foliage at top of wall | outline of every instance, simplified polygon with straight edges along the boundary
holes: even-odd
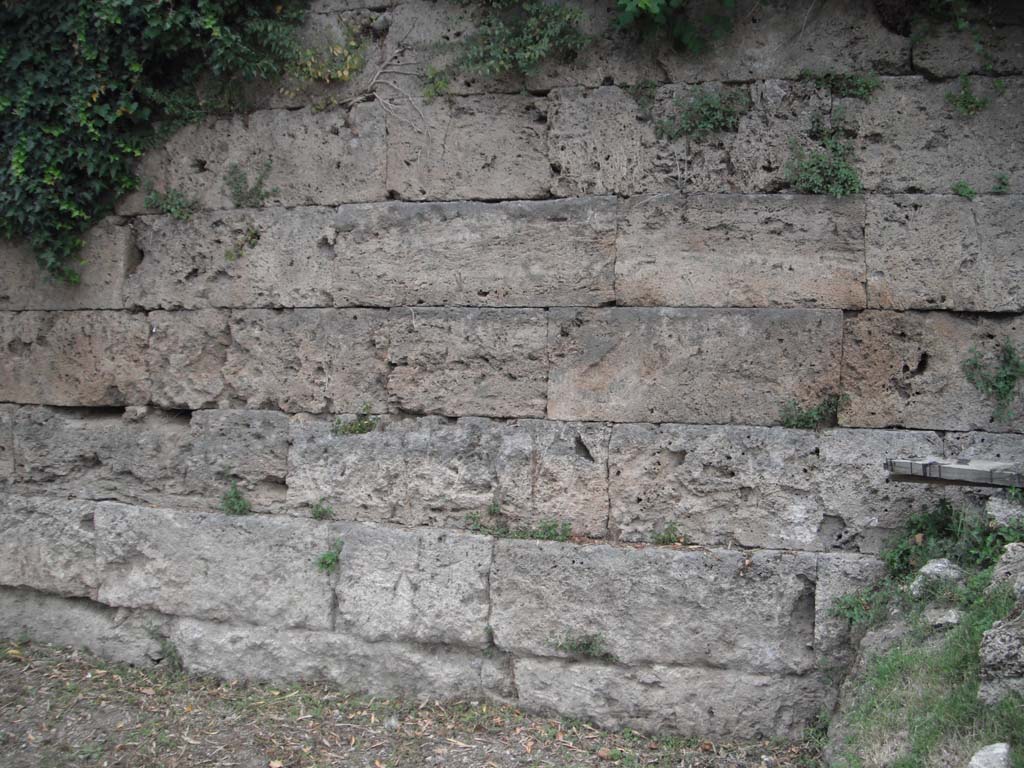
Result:
[[[663,37],[668,39],[676,49],[698,53],[704,51],[713,41],[722,37],[732,29],[732,13],[735,8],[735,0],[718,0],[705,6],[704,13],[695,16],[688,0],[616,0],[619,11],[618,23],[621,28],[637,30],[647,37]]]
[[[38,0],[0,5],[0,237],[28,240],[40,264],[52,274],[75,283],[74,260],[87,227],[109,211],[117,197],[137,187],[132,163],[155,138],[157,123],[167,129],[199,117],[207,107],[196,94],[196,83],[208,73],[222,80],[268,78],[280,76],[301,55],[295,29],[302,16],[302,0],[204,0],[177,3],[142,0]]]

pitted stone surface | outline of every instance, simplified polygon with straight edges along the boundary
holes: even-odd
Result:
[[[1024,198],[1018,195],[990,196],[971,202],[953,195],[872,195],[867,198],[866,250],[869,307],[890,309],[941,309],[997,312],[1024,310],[1024,268],[1018,255],[1024,245]]]
[[[780,409],[787,401],[816,402],[824,393],[838,389],[843,315],[835,310],[782,310],[652,309],[613,308],[606,310],[550,310],[550,345],[549,418],[618,421],[769,424],[777,421]]]
[[[1013,695],[1020,696],[1024,695],[1024,611],[1016,610],[1009,618],[995,623],[992,628],[983,634],[980,650],[980,677],[979,700],[988,705],[994,705]]]
[[[104,658],[138,666],[148,666],[164,657],[159,638],[167,618],[157,614],[116,609],[87,600],[64,598],[35,591],[0,587],[0,637],[19,642],[25,637],[38,642],[85,649]]]
[[[538,198],[547,196],[552,175],[547,156],[547,121],[545,100],[529,96],[502,96],[483,95],[438,99],[426,104],[422,99],[396,105],[399,114],[389,114],[387,120],[388,157],[387,164],[387,188],[406,200],[440,200],[463,199],[497,200]]]
[[[228,349],[231,343],[228,313],[213,310],[182,312],[153,311],[147,315],[152,333],[146,355],[146,362],[151,378],[151,401],[162,407],[196,409],[230,404],[230,389],[223,372]]]
[[[1009,338],[1019,349],[1024,343],[1024,325],[1017,317],[999,318],[967,317],[944,313],[869,311],[846,318],[843,364],[843,387],[851,402],[840,412],[840,423],[845,426],[866,427],[899,426],[916,429],[1007,431],[1024,427],[1024,417],[1019,415],[1009,422],[995,421],[993,414],[996,403],[977,392],[964,375],[962,365],[976,348],[991,365],[1003,338]]]
[[[1006,545],[994,569],[989,590],[996,590],[1007,584],[1019,601],[1024,601],[1024,542],[1014,542]]]
[[[483,309],[392,309],[387,325],[389,374],[388,389],[392,404],[403,412],[506,417],[543,416],[547,394],[547,319],[544,310],[526,309],[493,310]]]
[[[942,496],[942,489],[889,481],[881,457],[894,456],[943,455],[943,439],[935,433],[832,429],[822,431],[740,426],[703,426],[628,424],[614,426],[609,452],[609,473],[612,525],[619,537],[628,541],[649,541],[672,524],[687,543],[722,546],[737,543],[742,546],[823,550],[840,547],[876,553],[910,513],[928,511]]]
[[[137,258],[131,228],[114,216],[94,226],[86,233],[82,250],[78,257],[71,265],[79,275],[79,283],[71,284],[55,279],[39,267],[31,250],[27,245],[0,241],[0,310],[25,310],[118,309],[123,306],[122,290],[125,277],[135,265]]]
[[[685,195],[672,193],[630,200],[617,242],[619,255],[616,261],[616,299],[619,304],[653,306],[711,306],[734,307],[800,306],[854,309],[864,307],[864,204],[862,199],[835,200],[827,197],[764,195]]]
[[[0,374],[0,397],[10,402],[32,404],[111,406],[146,403],[149,389],[145,359],[150,328],[145,316],[109,311],[53,312],[27,311],[23,312],[0,312]]]
[[[1005,94],[997,94],[991,78],[971,78],[973,93],[989,100],[988,106],[973,117],[962,116],[946,101],[947,94],[960,92],[959,82],[930,82],[918,77],[883,78],[883,85],[867,103],[849,98],[836,100],[836,106],[844,109],[851,125],[856,125],[855,158],[866,191],[949,193],[952,185],[962,180],[980,192],[990,191],[998,174],[1004,173],[1018,179],[1024,167],[1024,124],[1019,118],[1019,105],[1024,97],[1024,78],[1007,77]]]
[[[579,546],[550,542],[497,541],[492,579],[492,623],[495,644],[504,651],[542,656],[571,656],[556,647],[562,641],[600,635],[608,652],[625,665],[661,663],[723,667],[762,673],[806,672],[814,666],[813,650],[816,555],[801,553],[616,548],[607,545]]]
[[[915,69],[933,79],[950,78],[965,74],[988,75],[1024,74],[1024,38],[1017,27],[1001,28],[984,23],[972,24],[959,32],[954,25],[942,25],[928,24],[922,18],[920,34],[914,45],[913,56]],[[1004,19],[1007,10],[1000,8],[999,17]]]
[[[349,111],[328,111],[272,109],[224,118],[212,118],[181,129],[161,148],[144,156],[138,175],[155,183],[157,190],[174,189],[199,200],[202,208],[219,209],[234,207],[224,179],[232,163],[246,173],[251,186],[266,163],[272,163],[264,187],[268,191],[267,204],[292,205],[332,205],[385,199],[385,130],[384,111],[378,103],[359,103]],[[132,214],[144,212],[144,192],[138,191],[125,198],[118,206],[119,213]]]
[[[459,528],[466,527],[472,514],[489,526],[504,523],[514,528],[555,520],[569,522],[575,532],[589,536],[605,536],[608,506],[607,451],[609,432],[607,425],[537,420],[498,421],[466,416],[452,423],[443,418],[387,419],[374,431],[363,435],[334,435],[332,421],[300,415],[292,418],[288,484],[288,507],[297,510],[322,500],[341,519]],[[501,515],[496,520],[489,513],[495,502]]]
[[[813,676],[764,676],[722,669],[657,665],[623,668],[588,662],[574,663],[553,659],[518,658],[513,662],[520,705],[526,709],[554,710],[562,714],[592,720],[602,727],[631,727],[647,732],[674,732],[705,738],[733,738],[758,739],[770,736],[798,739],[806,725],[828,702],[827,683]]]
[[[0,404],[0,489],[5,489],[14,478],[14,442],[13,421],[18,410],[17,406]]]
[[[98,581],[95,535],[93,521],[95,505],[90,502],[62,499],[23,496],[6,493],[0,496],[0,584],[13,587],[23,587],[70,596],[90,596],[94,594]]]
[[[490,605],[488,592],[493,543],[489,537],[424,528],[405,530],[360,524],[339,523],[332,527],[332,532],[342,544],[334,587],[337,603],[336,629],[372,642],[386,640],[438,643],[483,648],[491,642],[487,623]]]
[[[483,684],[495,662],[484,658],[480,652],[442,646],[419,646],[414,644],[385,642],[371,643],[343,633],[274,629],[250,626],[236,626],[181,618],[174,625],[170,637],[180,652],[185,666],[191,672],[235,679],[305,680],[328,680],[349,690],[360,689],[383,695],[412,694],[457,698],[479,697],[485,693]]]
[[[317,559],[328,548],[329,536],[326,528],[311,521],[262,516],[241,517],[144,508],[106,502],[96,505],[95,519],[98,563],[101,576],[98,600],[114,606],[146,608],[174,615],[288,628],[329,629],[331,625],[331,589],[327,576],[317,571]]]
[[[815,609],[814,642],[815,652],[826,659],[829,664],[845,669],[849,668],[855,654],[851,641],[851,628],[849,620],[835,615],[834,610],[839,599],[869,587],[880,581],[886,574],[885,564],[878,558],[850,553],[826,553],[818,556],[817,583],[815,598]]]

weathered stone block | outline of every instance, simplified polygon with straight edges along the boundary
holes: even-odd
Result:
[[[1018,611],[1016,616],[995,623],[991,629],[984,633],[980,649],[980,677],[979,700],[988,705],[995,705],[1010,696],[1024,696],[1024,614]]]
[[[213,622],[181,619],[176,621],[170,637],[181,654],[185,667],[192,672],[236,679],[305,680],[329,680],[349,690],[361,690],[381,695],[409,694],[448,698],[479,697],[485,693],[482,681],[485,673],[494,664],[479,652],[440,645],[426,647],[413,644],[382,642],[370,643],[346,634],[274,629],[250,626],[230,626]]]
[[[994,419],[994,402],[980,394],[968,381],[961,367],[975,349],[992,364],[1003,338],[1010,338],[1019,348],[1024,342],[1024,324],[1017,318],[974,318],[935,312],[901,312],[868,311],[845,319],[843,387],[851,400],[839,415],[843,426],[870,427],[900,426],[918,429],[1003,431],[1024,429],[1024,417],[1019,415],[1006,423]]]
[[[151,401],[162,407],[195,409],[230,405],[231,391],[223,372],[228,349],[231,344],[228,313],[215,310],[199,310],[183,312],[151,312],[148,316],[152,334],[146,354],[146,363],[151,381]]]
[[[163,147],[144,156],[140,165],[139,176],[154,181],[158,189],[175,189],[198,199],[204,209],[234,208],[225,180],[228,169],[235,163],[245,172],[251,185],[267,162],[272,163],[265,182],[268,204],[293,205],[329,205],[385,199],[386,138],[384,112],[379,103],[359,103],[349,111],[266,110],[225,118],[211,118],[179,130]],[[120,213],[140,213],[145,210],[142,191],[127,196],[118,207]]]
[[[0,358],[0,391],[4,400],[17,403],[65,405],[109,406],[146,403],[149,386],[144,358],[150,330],[145,316],[122,312],[100,311],[52,312],[25,311],[21,312],[0,312],[0,347],[6,351]]]
[[[628,668],[592,663],[574,663],[552,659],[518,658],[513,662],[520,707],[529,710],[545,710],[590,720],[606,728],[630,727],[647,732],[673,732],[702,738],[759,739],[767,737],[798,738],[828,702],[827,686],[816,676],[762,676],[724,669],[654,665]]]
[[[317,559],[330,546],[327,529],[310,521],[264,516],[242,517],[142,508],[106,502],[97,505],[95,517],[98,561],[101,575],[98,600],[114,606],[149,608],[166,613],[213,620],[243,622],[283,628],[329,629],[331,625],[331,589],[328,577],[317,570]]]
[[[550,310],[550,346],[549,417],[562,420],[661,421],[764,424],[776,423],[781,407],[792,398],[802,402],[818,401],[824,392],[838,390],[842,316],[839,311],[807,310],[626,309]]]
[[[0,636],[17,642],[26,637],[33,641],[84,649],[107,659],[138,666],[149,666],[163,657],[159,635],[167,619],[157,614],[115,609],[87,600],[65,598],[33,591],[0,587]]]
[[[926,511],[941,498],[941,489],[890,482],[882,460],[892,456],[943,455],[943,439],[934,433],[872,430],[807,430],[737,426],[702,426],[627,424],[614,426],[609,451],[609,474],[612,526],[620,539],[649,541],[672,524],[687,543],[722,546],[737,543],[742,546],[822,550],[841,547],[876,553],[910,513]]]
[[[455,528],[466,527],[469,515],[476,515],[487,525],[532,526],[551,519],[569,522],[575,532],[598,537],[606,535],[608,426],[600,424],[568,423],[539,420],[496,421],[468,416],[453,422],[434,417],[383,421],[375,431],[361,435],[335,435],[330,421],[300,415],[292,418],[288,484],[288,506],[295,509],[323,500],[339,518]],[[496,519],[488,513],[495,502],[501,515]]]
[[[12,405],[0,405],[0,488],[6,488],[14,476],[14,442],[13,421],[18,408]]]
[[[0,498],[0,585],[24,587],[72,596],[88,596],[94,594],[98,579],[93,518],[96,505],[86,502],[36,497],[28,497],[5,493]]]
[[[956,196],[912,195],[882,196],[868,196],[866,237],[869,307],[890,309],[942,309],[1002,312],[1024,310],[1024,293],[1021,288],[1024,270],[1018,255],[1024,244],[1024,198],[1018,196],[986,197],[972,203]]]
[[[546,101],[529,96],[482,95],[439,99],[426,104],[421,98],[412,103],[399,102],[393,105],[394,112],[387,117],[387,184],[400,198],[410,200],[439,199],[467,199],[500,200],[547,197],[550,187],[551,171],[547,155]]]
[[[989,100],[988,106],[973,117],[962,116],[946,101],[947,94],[961,89],[957,82],[930,82],[918,77],[883,78],[883,86],[867,103],[854,99],[841,99],[835,104],[844,108],[851,124],[856,126],[858,137],[854,140],[856,161],[866,191],[948,193],[953,184],[962,180],[978,191],[990,191],[998,173],[1005,173],[1016,179],[1024,169],[1024,123],[1019,118],[1019,105],[1024,97],[1024,78],[1006,78],[1006,92],[998,96],[990,78],[971,78],[974,93]]]
[[[407,641],[450,644],[483,648],[489,644],[489,578],[492,555],[492,541],[489,537],[425,528],[411,530],[384,528],[358,523],[340,523],[332,526],[332,533],[343,543],[334,586],[337,603],[337,629],[370,641]]]
[[[388,362],[391,366],[388,389],[392,403],[402,410],[417,413],[511,417],[543,416],[547,393],[547,322],[544,310],[524,309],[491,310],[473,309],[431,309],[395,309],[391,311],[387,329],[389,341]]]
[[[654,548],[641,549],[498,540],[491,580],[491,620],[495,644],[504,651],[541,656],[571,656],[557,647],[560,642],[588,636],[600,636],[608,652],[625,665],[657,663],[720,667],[756,672],[806,672],[813,667],[814,606],[816,555],[802,553],[677,550]]]
[[[0,241],[0,310],[27,310],[119,309],[123,306],[122,289],[125,276],[134,266],[137,259],[131,228],[115,217],[99,223],[86,233],[82,250],[78,258],[70,265],[79,273],[80,281],[73,285],[53,278],[36,263],[34,254],[28,245]]]
[[[885,576],[886,568],[882,561],[874,557],[849,553],[826,553],[818,557],[817,584],[815,596],[815,651],[819,657],[819,664],[826,663],[830,666],[844,671],[849,668],[856,651],[851,642],[849,621],[834,614],[833,610],[840,598],[875,584]]]
[[[951,78],[964,74],[995,75],[1024,74],[1024,36],[1020,35],[1019,27],[998,27],[985,23],[971,24],[960,32],[952,25],[935,25],[921,19],[915,30],[915,41],[913,52],[914,69],[933,79]],[[998,12],[1001,23],[1014,23],[1005,21],[1005,10],[1001,8]]]
[[[864,308],[864,204],[862,199],[837,200],[825,197],[766,195],[694,195],[666,194],[631,200],[617,240],[616,297],[618,304],[642,305],[750,307],[801,306],[836,308]]]

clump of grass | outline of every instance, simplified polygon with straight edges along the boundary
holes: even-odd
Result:
[[[522,526],[513,528],[502,518],[498,502],[494,500],[488,508],[487,513],[488,520],[484,520],[480,513],[469,513],[465,519],[467,529],[473,532],[503,538],[533,540],[546,540],[564,542],[569,540],[572,535],[571,523],[552,520],[542,521],[535,526]]]
[[[311,512],[311,517],[316,520],[324,520],[333,519],[334,513],[331,507],[324,504],[324,498],[312,505]]]
[[[876,90],[881,87],[881,81],[878,75],[873,73],[865,74],[816,73],[805,69],[801,74],[801,79],[813,81],[818,88],[828,89],[832,96],[839,97],[850,97],[868,101]]]
[[[965,181],[961,180],[950,186],[953,193],[968,200],[972,201],[976,198],[978,193],[968,184]]]
[[[673,103],[677,111],[674,115],[658,122],[656,132],[659,137],[669,140],[676,140],[684,135],[699,141],[714,133],[737,132],[741,116],[749,110],[750,104],[749,98],[745,93],[733,92],[722,93],[706,89],[702,89],[687,101],[676,98]]]
[[[237,482],[232,481],[230,489],[222,496],[221,503],[221,508],[224,513],[230,515],[246,515],[251,514],[252,510],[251,504],[243,495],[238,487]]]
[[[366,403],[360,413],[355,420],[346,422],[340,418],[336,418],[332,427],[332,433],[338,436],[366,434],[374,430],[378,423],[378,419],[370,415],[371,404]]]
[[[144,187],[145,194],[144,203],[146,208],[159,212],[181,221],[187,221],[200,207],[199,199],[188,196],[182,191],[172,187],[163,192],[156,190],[151,181],[146,180]]]
[[[992,194],[1006,194],[1010,192],[1010,184],[1009,175],[1005,173],[1001,173],[996,175],[996,180],[992,189]]]
[[[340,556],[343,546],[343,542],[339,539],[332,544],[332,548],[321,554],[317,561],[317,567],[322,572],[331,573],[337,570],[340,560]]]
[[[959,81],[961,90],[947,93],[946,98],[947,102],[963,116],[974,116],[985,108],[989,102],[986,98],[977,96],[973,92],[970,80],[967,75],[962,75]]]
[[[590,658],[614,663],[618,659],[607,648],[605,639],[599,634],[589,634],[577,635],[567,634],[555,643],[556,650],[582,658]]]
[[[680,535],[677,524],[672,521],[663,527],[661,531],[656,532],[653,538],[654,544],[664,546],[676,544],[680,541]]]
[[[272,167],[272,162],[269,160],[262,164],[253,183],[249,184],[247,173],[236,163],[229,164],[224,181],[226,190],[235,206],[239,208],[253,208],[262,206],[266,199],[280,190],[276,188],[268,190],[264,185]]]
[[[838,425],[838,411],[849,402],[849,398],[846,394],[827,393],[819,403],[811,407],[803,408],[795,401],[790,401],[784,405],[780,413],[780,422],[783,427],[801,429],[820,429],[824,427]]]
[[[978,350],[973,349],[969,358],[963,362],[962,369],[967,380],[982,394],[995,400],[996,405],[993,415],[996,421],[1006,422],[1015,417],[1012,406],[1016,397],[1020,381],[1024,376],[1024,364],[1012,342],[1007,338],[1002,342],[995,363],[987,363]]]

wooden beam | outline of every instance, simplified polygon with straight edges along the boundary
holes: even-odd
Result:
[[[884,465],[890,474],[890,478],[896,481],[927,482],[1005,487],[1024,487],[1024,469],[1017,464],[979,459],[962,460],[931,457],[903,459],[887,459]]]

